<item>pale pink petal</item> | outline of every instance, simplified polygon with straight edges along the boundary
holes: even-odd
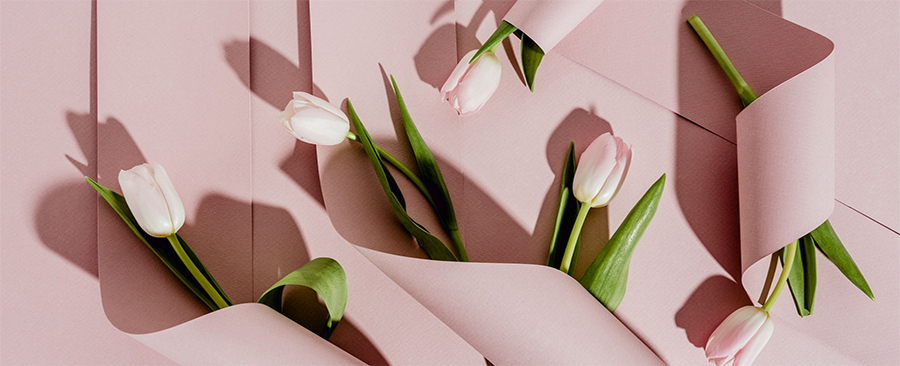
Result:
[[[478,50],[471,50],[460,60],[443,85],[441,89],[441,96],[442,100],[447,100],[450,93],[456,89],[469,67],[469,61]]]
[[[578,162],[573,180],[573,192],[576,198],[581,202],[591,203],[600,191],[610,174],[616,166],[616,145],[615,141],[610,133],[604,133],[595,139],[582,154]]]
[[[118,179],[122,192],[131,211],[141,228],[150,235],[156,237],[164,237],[169,235],[173,232],[172,222],[169,216],[168,209],[163,194],[152,180],[151,174],[145,163],[127,171],[123,170],[119,172]]]
[[[172,233],[177,232],[183,225],[185,221],[185,212],[183,204],[165,170],[162,166],[156,163],[151,163],[153,170],[154,178],[159,189],[162,193],[166,202],[170,219],[172,223]]]
[[[601,207],[607,205],[617,193],[623,184],[631,161],[632,154],[632,150],[626,145],[622,139],[616,137],[617,149],[616,165],[601,189],[593,201],[592,207]]]
[[[339,108],[328,102],[320,98],[308,93],[302,92],[294,92],[294,100],[304,101],[309,103],[316,107],[323,109],[331,113],[345,121],[349,123],[348,117]],[[299,112],[295,105],[295,113]]]
[[[343,142],[349,131],[349,123],[327,111],[320,109],[305,109],[295,114],[291,120],[291,130],[293,135],[300,140],[309,143],[319,145],[335,145]]]
[[[460,82],[456,92],[456,96],[459,101],[460,107],[458,111],[461,115],[464,115],[476,112],[482,108],[499,86],[501,73],[501,66],[497,57],[492,52],[486,52],[475,61],[471,66]]]
[[[738,309],[728,316],[713,332],[708,340],[706,347],[706,352],[707,358],[712,359],[733,356],[757,333],[768,317],[767,313],[758,307],[748,305]]]
[[[751,366],[774,332],[774,323],[771,317],[769,317],[759,330],[739,352],[735,355],[733,366]]]

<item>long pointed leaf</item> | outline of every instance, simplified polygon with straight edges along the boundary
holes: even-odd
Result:
[[[484,53],[493,48],[500,43],[511,34],[517,30],[517,28],[504,20],[501,23],[495,31],[468,62],[470,64],[479,58]]]
[[[257,302],[268,306],[279,312],[282,312],[282,298],[283,290],[286,285],[296,285],[308,287],[315,291],[324,301],[329,313],[325,328],[321,334],[323,338],[328,339],[341,319],[346,306],[348,295],[348,286],[345,272],[340,264],[332,258],[320,257],[314,259],[298,269],[290,273],[274,284],[261,296]]]
[[[453,205],[439,166],[412,119],[393,75],[390,75],[391,80],[398,103],[406,134],[416,160],[421,178],[433,200],[435,213],[443,227],[448,231],[458,231],[458,224]],[[464,247],[459,243],[457,250],[463,260],[467,261]]]
[[[544,55],[544,51],[529,37],[523,32],[521,44],[521,54],[523,73],[527,84],[532,93],[534,89],[534,81],[536,73]]]
[[[425,251],[431,259],[453,261],[458,260],[455,256],[441,240],[429,233],[426,229],[411,218],[393,191],[388,177],[391,173],[384,166],[365,127],[359,119],[350,101],[347,101],[349,116],[357,132],[359,140],[362,144],[394,213],[403,227],[415,237],[417,242]]]
[[[184,285],[212,310],[219,309],[215,303],[196,281],[185,266],[174,252],[166,239],[153,237],[142,230],[130,210],[124,197],[117,193],[101,185],[88,177],[84,177],[88,182],[108,203],[132,231],[163,263]],[[227,296],[218,286],[215,281],[187,244],[179,237],[184,248],[200,270],[216,287],[227,301]]]
[[[563,168],[560,185],[559,204],[552,239],[551,239],[547,265],[556,268],[560,267],[567,242],[574,224],[578,211],[580,205],[573,193],[572,184],[576,165],[574,147],[574,142],[570,142],[568,151]],[[575,263],[578,249],[578,245],[576,242],[575,256],[573,256],[572,262]],[[575,266],[571,266],[570,272],[573,272]]]
[[[831,226],[830,222],[826,220],[825,222],[810,233],[815,241],[815,243],[825,256],[836,265],[839,270],[856,286],[867,295],[870,299],[874,300],[874,296],[867,282],[859,269]]]
[[[666,176],[664,173],[648,190],[635,205],[598,255],[579,282],[610,311],[615,311],[624,297],[625,293],[631,256],[635,247],[654,216],[665,185]]]

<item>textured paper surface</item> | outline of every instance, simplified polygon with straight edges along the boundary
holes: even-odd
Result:
[[[598,7],[603,0],[546,1],[522,0],[516,2],[503,19],[520,29],[537,43],[545,53],[549,52],[564,38],[586,17]]]
[[[187,209],[187,222],[180,232],[235,303],[253,302],[274,282],[315,257],[326,256],[339,260],[348,275],[349,295],[346,313],[328,343],[293,321],[315,330],[323,326],[326,311],[313,292],[298,287],[285,293],[285,317],[252,303],[209,313],[122,224],[113,211],[101,205],[99,210],[100,281],[106,314],[112,324],[179,363],[296,364],[345,363],[396,364],[484,364],[484,358],[330,229],[317,193],[304,179],[308,165],[292,139],[275,118],[294,90],[310,90],[308,67],[308,43],[298,43],[298,19],[308,15],[305,2],[263,2],[231,1],[172,3],[144,2],[100,2],[98,18],[105,20],[99,28],[99,114],[109,120],[98,137],[100,182],[117,190],[116,171],[150,159],[164,164]],[[287,87],[285,94],[272,91]],[[290,35],[278,33],[291,28]]]

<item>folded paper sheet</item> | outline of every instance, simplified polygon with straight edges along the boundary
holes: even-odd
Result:
[[[99,182],[118,191],[116,172],[151,159],[165,166],[187,209],[187,223],[180,232],[235,303],[253,302],[275,281],[317,256],[336,258],[347,271],[350,293],[344,318],[328,342],[289,319],[260,304],[240,304],[210,314],[133,235],[107,206],[99,204],[99,277],[104,309],[113,325],[175,361],[190,364],[485,364],[482,356],[375,267],[332,230],[316,192],[302,180],[309,164],[293,149],[295,142],[275,118],[278,112],[267,89],[286,87],[285,104],[292,89],[310,91],[308,61],[296,59],[309,45],[297,46],[298,18],[307,17],[306,4],[293,1],[141,2],[100,1],[98,5],[98,43],[99,135]],[[298,288],[286,291],[285,312],[311,329],[321,329],[325,311],[313,292]],[[287,64],[289,72],[265,80],[265,72]],[[251,67],[250,59],[258,61],[259,70]],[[290,51],[283,57],[274,48]],[[260,77],[249,84],[251,74]]]
[[[573,139],[579,152],[600,133],[612,131],[634,145],[636,155],[624,187],[610,206],[590,214],[576,272],[579,277],[640,195],[662,172],[670,176],[658,213],[634,254],[627,296],[614,316],[660,358],[670,364],[704,364],[702,348],[714,327],[731,311],[752,301],[741,282],[743,270],[782,245],[783,238],[758,236],[742,265],[739,211],[757,211],[761,225],[775,207],[741,207],[745,176],[785,151],[748,155],[733,143],[741,138],[735,125],[740,103],[735,97],[720,105],[691,105],[697,113],[712,113],[708,124],[695,125],[678,116],[682,96],[703,95],[707,90],[683,91],[678,79],[690,77],[695,88],[708,83],[710,96],[734,97],[733,90],[697,39],[679,39],[685,11],[709,15],[732,11],[783,32],[805,32],[783,42],[799,42],[808,48],[803,64],[780,70],[758,89],[772,92],[758,101],[763,108],[784,108],[781,95],[798,93],[797,88],[813,86],[818,94],[799,96],[827,102],[830,41],[745,3],[719,2],[691,3],[628,2],[607,0],[571,34],[583,29],[606,29],[606,24],[629,24],[639,39],[659,39],[646,44],[621,40],[621,33],[607,31],[578,37],[595,41],[591,54],[640,51],[654,56],[629,58],[628,72],[639,85],[632,86],[591,68],[585,60],[571,58],[565,53],[568,37],[544,59],[535,93],[527,92],[516,69],[515,40],[504,46],[503,78],[496,94],[480,112],[460,119],[436,92],[454,65],[452,39],[456,37],[456,58],[475,48],[494,30],[512,2],[455,1],[452,5],[429,3],[404,6],[316,1],[311,2],[313,77],[321,95],[337,104],[349,97],[375,141],[407,163],[412,164],[386,73],[395,75],[412,116],[441,166],[454,201],[470,259],[483,262],[542,263],[546,256],[562,162],[568,142]],[[318,150],[319,168],[326,208],[338,233],[361,248],[372,261],[494,363],[530,363],[531,350],[516,338],[489,337],[484,334],[512,334],[521,323],[514,315],[528,314],[529,304],[507,307],[505,317],[482,317],[474,313],[494,314],[499,300],[475,293],[469,298],[445,294],[445,288],[480,282],[488,289],[509,268],[499,264],[478,264],[470,271],[457,270],[470,264],[447,264],[393,256],[424,257],[422,252],[396,222],[359,146],[348,143]],[[895,349],[871,349],[863,339],[898,339],[895,308],[900,300],[893,278],[899,275],[897,235],[841,205],[831,217],[860,266],[879,295],[875,304],[856,291],[833,267],[821,266],[816,316],[799,320],[789,299],[780,301],[774,311],[779,329],[757,363],[823,364],[897,362],[900,358]],[[824,163],[823,190],[805,192],[807,198],[792,197],[810,205],[782,210],[792,218],[780,236],[802,235],[830,215],[833,202],[828,183],[828,105],[819,112],[826,132],[807,136],[821,146],[810,158]],[[412,186],[396,175],[409,203],[411,215],[440,236],[440,228]],[[552,344],[544,352],[567,349],[557,324],[535,315],[533,325]],[[778,120],[751,109],[738,118],[745,127]],[[669,105],[644,94],[640,86],[655,86],[673,96]],[[618,328],[573,317],[570,332],[591,334],[578,326]],[[614,363],[615,350],[594,349],[594,363]],[[550,359],[575,362],[585,353],[561,352]],[[773,142],[769,135],[747,135],[748,145]],[[484,273],[479,282],[460,273]],[[618,11],[612,19],[602,17],[610,8]],[[751,68],[764,69],[759,55]],[[792,162],[806,169],[823,165]],[[749,37],[752,42],[767,42],[761,37]],[[380,37],[391,37],[387,48]],[[758,278],[753,270],[743,278]],[[562,312],[572,309],[560,302]]]

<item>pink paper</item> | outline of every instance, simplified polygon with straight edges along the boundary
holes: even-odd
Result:
[[[117,190],[116,171],[150,159],[163,163],[184,202],[188,221],[180,232],[235,303],[254,302],[272,283],[316,257],[327,256],[340,261],[347,274],[350,295],[343,319],[327,343],[305,328],[317,330],[324,326],[325,310],[314,293],[302,287],[285,290],[285,317],[256,304],[244,304],[209,313],[102,202],[99,211],[100,280],[105,311],[113,325],[178,362],[307,364],[357,362],[376,364],[483,364],[483,357],[332,231],[314,187],[297,175],[312,163],[294,148],[296,142],[274,118],[293,90],[311,90],[308,68],[308,42],[297,43],[309,11],[305,3],[232,1],[173,3],[143,2],[100,2],[99,6],[99,86],[100,114],[107,119],[99,128],[99,182]]]
[[[537,43],[546,54],[551,50],[590,14],[595,8],[601,4],[603,0],[567,0],[563,1],[557,0],[548,1],[534,0],[520,0],[509,10],[504,19],[521,30]]]

